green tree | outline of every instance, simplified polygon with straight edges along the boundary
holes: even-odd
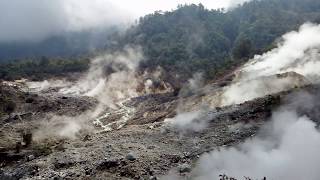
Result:
[[[241,38],[236,44],[232,51],[233,57],[237,59],[246,59],[250,58],[250,57],[253,52],[253,48],[252,43],[249,39],[245,38]]]

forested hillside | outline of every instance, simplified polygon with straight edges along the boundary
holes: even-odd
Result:
[[[272,47],[275,40],[283,34],[289,31],[294,30],[307,21],[318,23],[320,22],[320,1],[316,0],[309,0],[305,1],[297,0],[263,0],[259,1],[252,1],[244,4],[227,12],[223,9],[215,10],[209,10],[200,4],[194,5],[180,6],[176,11],[170,12],[156,12],[141,18],[138,25],[128,30],[127,34],[121,38],[120,47],[129,44],[141,45],[148,60],[141,67],[155,67],[159,65],[163,67],[170,72],[183,74],[183,79],[187,78],[195,72],[204,72],[207,78],[214,78],[217,74],[222,73],[236,65],[238,65],[253,55],[259,53],[263,52]]]
[[[62,76],[68,73],[79,72],[83,72],[88,69],[90,60],[86,57],[68,58],[53,58],[42,57],[38,58],[29,58],[17,60],[2,64],[0,64],[0,79],[11,80],[24,78],[28,78],[32,80],[43,80],[51,77],[58,76]]]
[[[202,5],[180,5],[177,10],[169,12],[163,12],[159,11],[141,18],[130,28],[124,34],[116,32],[106,37],[100,37],[105,40],[103,50],[109,52],[123,49],[126,45],[141,46],[146,59],[141,65],[142,70],[155,68],[159,66],[163,67],[169,74],[176,75],[183,81],[189,78],[196,72],[203,72],[206,79],[210,80],[220,76],[230,70],[231,70],[247,60],[255,54],[261,53],[271,48],[274,44],[275,40],[285,33],[296,29],[302,24],[308,21],[316,23],[320,23],[320,0],[255,0],[229,10],[220,9],[216,10],[208,10]],[[9,76],[10,73],[16,76],[23,75],[30,75],[29,70],[23,70],[29,68],[30,64],[40,64],[36,61],[31,62],[29,61],[25,63],[20,62],[2,66],[6,71],[2,70],[0,74],[1,78]],[[66,71],[69,70],[83,70],[87,67],[84,63],[88,61],[83,61],[80,69],[76,67],[72,68],[66,66],[73,65],[73,63],[61,63],[57,65],[54,63],[48,63],[45,73]],[[45,54],[51,51],[60,52],[64,52],[69,49],[64,46],[60,46],[58,42],[53,48],[49,46],[47,51],[46,46],[42,46],[37,51],[36,55],[41,55],[41,51]],[[16,45],[9,47],[1,47],[1,51],[13,53],[21,47]],[[79,42],[74,44],[74,51],[78,47],[84,47],[83,43],[87,42],[79,40]],[[69,54],[79,54],[83,48],[79,48],[78,50]]]

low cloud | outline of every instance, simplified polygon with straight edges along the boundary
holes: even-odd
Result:
[[[173,10],[180,4],[197,4],[202,3],[209,9],[214,8],[231,7],[237,4],[241,4],[244,0],[219,0],[215,1],[207,0],[155,0],[151,1],[145,0],[138,0],[134,1],[128,0],[119,0],[115,1],[109,0],[30,0],[26,1],[16,0],[0,0],[0,25],[1,29],[0,34],[0,43],[21,42],[38,42],[52,36],[58,35],[62,35],[67,32],[74,32],[95,30],[94,31],[108,27],[115,26],[127,26],[140,17],[158,10],[167,11]]]
[[[2,0],[0,3],[0,25],[1,29],[0,34],[0,42],[22,42],[27,41],[36,42],[44,39],[50,36],[59,35],[67,32],[82,31],[93,29],[97,29],[117,25],[125,24],[132,21],[131,15],[119,6],[115,6],[110,0],[89,0],[91,1],[83,0],[30,0],[26,1],[14,0]]]

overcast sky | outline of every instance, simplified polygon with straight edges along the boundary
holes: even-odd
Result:
[[[236,4],[246,0],[115,0],[114,3],[120,7],[124,7],[126,10],[130,11],[136,15],[140,16],[149,13],[151,13],[157,10],[170,10],[174,9],[180,4],[186,4],[184,3],[190,4],[192,3],[197,4],[201,3],[210,9],[214,9],[223,7],[227,7],[234,3]]]
[[[39,41],[53,35],[58,35],[65,32],[79,31],[115,25],[122,24],[126,24],[131,22],[139,17],[157,10],[161,10],[165,11],[175,9],[178,4],[182,4],[201,3],[210,9],[213,9],[223,7],[227,8],[235,4],[238,4],[249,0],[0,0],[0,42],[25,41]]]

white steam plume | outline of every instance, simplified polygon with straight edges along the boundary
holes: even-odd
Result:
[[[105,54],[92,59],[89,70],[75,83],[63,80],[52,80],[41,82],[27,82],[28,87],[35,92],[45,92],[51,88],[57,88],[61,94],[68,96],[88,96],[93,97],[98,100],[98,105],[91,111],[85,112],[76,117],[58,116],[48,117],[49,120],[41,124],[41,128],[35,133],[42,137],[64,137],[75,138],[83,130],[93,130],[92,124],[99,126],[105,131],[112,130],[115,125],[119,128],[123,127],[133,114],[134,108],[127,107],[122,103],[129,99],[143,94],[154,93],[164,93],[172,90],[171,86],[162,80],[162,68],[160,67],[151,72],[138,73],[139,64],[144,58],[142,51],[140,47],[131,47],[127,46],[121,51]],[[101,120],[105,119],[110,115],[110,111],[124,115],[116,121],[105,125]]]
[[[255,56],[255,58],[248,63],[242,68],[240,76],[241,79],[251,79],[254,77],[264,76],[287,72],[293,71],[302,75],[310,77],[315,76],[319,76],[319,72],[318,70],[320,66],[319,56],[320,40],[320,25],[310,24],[312,23],[306,23],[300,27],[299,31],[296,31],[285,34],[282,38],[282,41],[278,43],[278,48],[275,49],[260,56],[260,55]]]
[[[272,121],[264,126],[259,135],[238,146],[230,148],[223,148],[204,155],[200,159],[196,167],[192,173],[192,179],[198,180],[211,179],[219,179],[219,175],[225,174],[238,179],[242,179],[248,177],[255,179],[263,179],[265,176],[267,179],[298,180],[302,179],[315,180],[319,179],[320,173],[317,168],[320,164],[320,158],[317,153],[320,148],[320,133],[317,128],[317,125],[306,116],[299,116],[296,111],[291,108],[285,107],[273,113]],[[222,99],[222,105],[229,105],[239,103],[269,94],[291,89],[297,87],[310,83],[319,83],[319,66],[320,26],[308,23],[300,27],[299,31],[289,33],[283,36],[283,40],[279,43],[277,48],[261,56],[257,56],[243,67],[238,73],[236,78],[232,84],[224,89]],[[312,106],[313,102],[310,97],[304,95],[303,98],[294,98],[291,105],[307,107],[304,105]]]
[[[240,69],[234,82],[223,90],[222,101],[219,106],[223,106],[240,103],[270,94],[288,90],[295,87],[303,86],[309,83],[319,83],[320,67],[320,25],[306,23],[300,27],[299,31],[296,31],[285,34],[282,39],[278,44],[278,48],[272,50],[262,55],[257,55]],[[283,77],[278,75],[286,73]]]
[[[28,91],[34,92],[38,92],[47,90],[51,88],[62,88],[67,86],[71,86],[71,82],[67,82],[66,80],[62,79],[63,80],[59,79],[61,80],[45,80],[40,82],[30,81],[26,81],[26,86],[28,87]]]
[[[273,114],[272,122],[265,127],[265,130],[261,136],[248,140],[243,144],[238,147],[229,148],[225,148],[203,155],[200,159],[196,168],[193,173],[193,179],[197,180],[212,179],[218,179],[220,175],[224,174],[241,180],[244,176],[256,179],[261,179],[265,177],[268,179],[295,180],[305,179],[312,180],[316,180],[320,178],[320,173],[317,168],[320,164],[320,157],[318,153],[320,146],[320,134],[315,123],[311,121],[305,116],[300,117],[293,111],[281,111]]]
[[[46,120],[39,122],[39,128],[35,130],[34,131],[34,140],[37,141],[54,138],[65,138],[74,139],[78,138],[81,134],[81,132],[87,132],[85,133],[94,132],[93,126],[91,121],[95,118],[96,118],[98,114],[97,115],[96,110],[93,111],[91,111],[85,112],[77,116],[60,116],[51,114],[47,115]]]
[[[183,133],[185,133],[189,131],[196,131],[194,132],[200,131],[206,127],[207,125],[205,120],[201,119],[201,115],[205,112],[201,111],[194,111],[192,112],[181,112],[177,114],[174,118],[169,118],[164,120],[167,126],[170,126],[175,128]]]
[[[59,92],[66,95],[89,96],[96,98],[100,103],[90,111],[81,113],[77,116],[73,117],[66,116],[48,115],[47,119],[40,124],[40,128],[34,132],[36,139],[40,140],[53,137],[64,138],[69,138],[73,139],[79,136],[83,131],[94,132],[93,123],[105,110],[111,108],[116,110],[123,107],[122,102],[133,97],[138,96],[137,88],[139,84],[143,83],[139,81],[136,71],[141,60],[143,60],[143,55],[140,47],[126,47],[123,51],[106,54],[97,57],[92,60],[90,67],[87,73],[75,83],[64,81],[45,81],[42,83],[27,83],[29,88],[33,88],[38,91],[44,90],[55,87],[60,88]],[[65,86],[61,86],[61,84],[65,84]]]
[[[226,88],[225,88],[223,93],[221,102],[222,106],[230,105],[235,104],[240,104],[240,103],[267,95],[289,90],[294,88],[301,87],[310,83],[304,76],[293,72],[277,75],[258,77],[257,79],[247,80],[242,80],[238,82],[233,83]]]
[[[173,128],[183,133],[186,133],[190,131],[194,131],[197,132],[202,130],[207,126],[207,122],[210,118],[210,116],[205,112],[207,111],[206,104],[195,104],[194,102],[189,102],[188,98],[184,99],[184,97],[187,97],[197,92],[200,88],[204,86],[203,77],[202,78],[202,73],[195,73],[192,78],[188,80],[188,83],[179,91],[180,101],[177,108],[177,115],[174,117],[165,119],[164,122],[165,122],[164,127],[168,128]],[[193,99],[189,100],[193,101]],[[186,105],[188,104],[189,106]]]
[[[116,103],[129,98],[137,96],[138,94],[136,90],[139,84],[138,78],[136,76],[136,71],[138,67],[140,61],[143,60],[143,56],[141,48],[135,47],[128,47],[122,52],[116,52],[111,54],[107,54],[98,57],[92,60],[89,70],[84,77],[77,82],[74,86],[64,88],[59,91],[65,94],[70,94],[83,95],[95,97],[102,103],[110,107],[114,107]]]
[[[309,84],[319,82],[320,68],[320,25],[306,23],[300,27],[299,31],[290,32],[284,35],[277,48],[262,55],[257,55],[240,69],[237,73],[237,76],[231,84],[223,88],[212,97],[209,104],[214,107],[231,105],[240,103],[267,95],[289,90],[297,87],[301,87]],[[165,120],[170,124],[177,127],[180,129],[189,130],[194,126],[196,131],[200,130],[199,127],[205,128],[206,117],[202,122],[201,120],[203,112],[200,113],[199,110],[187,111],[183,110],[186,103],[182,101],[184,103],[179,106],[177,116],[174,118]],[[195,76],[191,81],[190,79],[188,86],[181,91],[182,96],[195,92],[201,83],[201,80]]]

